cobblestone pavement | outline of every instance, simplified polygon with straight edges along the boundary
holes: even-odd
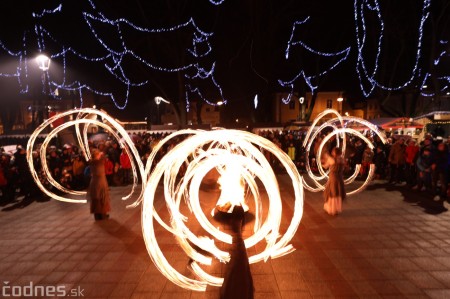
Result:
[[[255,287],[255,298],[450,298],[450,219],[447,202],[434,202],[431,196],[418,192],[413,192],[405,186],[388,185],[382,181],[372,183],[364,192],[350,197],[344,202],[342,214],[333,217],[324,213],[322,194],[305,192],[304,215],[292,243],[297,250],[288,255],[251,266]],[[140,217],[142,208],[129,209],[125,207],[133,200],[123,201],[119,198],[127,193],[130,187],[112,187],[112,210],[110,219],[96,222],[90,214],[88,204],[71,204],[52,200],[24,202],[19,201],[0,206],[0,280],[2,295],[23,293],[27,288],[39,286],[59,296],[63,290],[69,295],[81,295],[85,298],[218,298],[218,288],[209,286],[206,292],[185,291],[167,280],[156,268],[149,257],[143,240]],[[181,254],[173,238],[163,232],[158,232],[159,242],[169,261],[178,269],[186,274],[187,257]],[[289,179],[286,175],[278,175],[283,202],[283,228],[292,215],[293,199]],[[224,264],[214,263],[207,272],[220,275],[224,269]],[[163,201],[159,198],[154,205],[163,218],[167,216]],[[213,191],[201,191],[206,194]]]

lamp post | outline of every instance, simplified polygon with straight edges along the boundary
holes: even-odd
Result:
[[[218,107],[218,112],[219,116],[218,123],[215,124],[217,125],[222,123],[222,110],[221,108],[224,104],[224,102],[220,100],[216,102],[216,106]]]
[[[342,103],[344,99],[342,98],[344,97],[338,97],[337,100],[339,108],[338,107],[338,111],[341,115],[342,113]]]
[[[50,61],[51,61],[49,57],[43,54],[41,54],[36,57],[36,61],[38,65],[39,69],[40,69],[45,72],[46,71],[48,70],[50,65]]]
[[[302,121],[304,120],[305,108],[304,104],[305,100],[305,99],[302,95],[300,98],[299,96],[300,112],[300,120]]]
[[[159,96],[156,96],[154,99],[154,100],[157,105],[157,124],[160,124],[160,115],[159,106],[161,103],[162,102],[167,103],[165,104],[170,104],[170,102]]]
[[[37,64],[39,69],[42,70],[42,75],[43,93],[47,95],[47,87],[46,89],[47,81],[47,72],[50,66],[51,61],[49,57],[43,54],[41,54],[36,57],[36,62]],[[46,109],[46,105],[43,105],[42,96],[38,96],[37,115],[37,120],[39,124],[43,122],[44,118],[44,110]],[[33,128],[35,128],[36,124],[35,125],[34,112],[32,108],[32,118]]]

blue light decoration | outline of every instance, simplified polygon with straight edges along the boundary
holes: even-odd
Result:
[[[217,6],[218,5],[222,4],[225,0],[209,0],[210,3]]]
[[[191,82],[195,82],[196,79],[205,80],[209,78],[213,84],[218,90],[221,97],[222,101],[220,105],[226,104],[226,101],[223,95],[222,89],[215,79],[214,76],[215,62],[213,64],[210,71],[206,71],[204,68],[200,68],[198,64],[194,64],[194,68],[197,72],[192,76],[187,73],[184,76]],[[189,112],[189,95],[194,94],[198,95],[201,99],[210,105],[217,106],[217,101],[212,100],[208,100],[202,93],[198,87],[192,87],[192,83],[188,83],[185,85],[186,93],[186,101],[187,105],[186,108]]]
[[[209,100],[199,88],[194,85],[200,81],[208,81],[212,82],[213,87],[217,89],[223,103],[227,102],[223,96],[223,92],[220,86],[214,78],[214,71],[215,63],[213,63],[209,70],[200,66],[200,58],[204,58],[213,51],[209,40],[213,34],[203,31],[197,26],[192,18],[185,22],[171,27],[158,29],[141,27],[124,18],[110,19],[102,12],[97,10],[95,3],[91,0],[87,0],[90,8],[95,12],[82,11],[82,17],[96,41],[107,53],[101,56],[90,56],[82,54],[72,47],[65,45],[52,35],[50,31],[42,25],[46,16],[61,13],[64,8],[62,3],[52,9],[44,9],[40,12],[32,12],[35,23],[33,34],[26,30],[23,37],[23,50],[11,51],[0,39],[0,48],[11,56],[16,57],[18,61],[15,71],[11,72],[0,73],[1,77],[17,77],[21,92],[25,93],[29,91],[28,80],[28,66],[29,60],[27,52],[28,39],[36,39],[39,52],[44,52],[48,43],[52,44],[53,51],[49,57],[53,60],[60,60],[63,67],[62,77],[53,78],[49,72],[45,71],[46,82],[47,86],[43,86],[43,92],[50,90],[49,94],[56,99],[60,98],[53,92],[56,90],[79,91],[81,108],[83,104],[83,91],[87,90],[98,95],[109,97],[118,109],[124,109],[127,105],[131,88],[136,87],[141,87],[148,84],[147,80],[136,82],[132,81],[124,68],[124,62],[126,58],[157,71],[173,73],[182,71],[186,80],[186,109],[189,110],[189,95],[193,93],[209,104],[216,105],[217,99]],[[188,28],[192,29],[192,47],[186,50],[191,57],[191,62],[174,67],[166,67],[155,64],[145,59],[129,48],[122,32],[123,28],[132,29],[141,33],[150,34],[166,33]],[[125,92],[121,100],[111,92],[107,92],[96,89],[89,85],[78,80],[70,82],[67,77],[67,64],[72,56],[90,62],[100,63],[104,69],[124,86]],[[120,41],[119,46],[115,48],[107,43],[103,37],[95,28],[99,24],[109,27],[107,31]],[[213,5],[219,5],[224,1],[212,1]],[[60,49],[55,51],[55,47]]]
[[[48,14],[52,14],[57,12],[61,12],[62,6],[62,4],[59,4],[57,7],[52,10],[49,10],[45,9],[40,13],[32,13],[32,16],[36,18],[41,18],[45,15]]]
[[[287,87],[290,89],[287,97],[282,99],[283,104],[288,104],[290,101],[294,92],[295,83],[299,78],[303,79],[313,94],[317,87],[317,85],[313,81],[326,74],[330,71],[337,67],[339,64],[347,59],[350,52],[351,47],[348,47],[338,52],[334,53],[329,53],[315,50],[302,41],[293,41],[295,31],[298,25],[302,25],[309,21],[311,17],[307,17],[300,21],[295,21],[293,25],[291,33],[290,38],[287,45],[285,55],[286,60],[288,59],[291,51],[291,46],[299,46],[308,51],[320,57],[338,57],[337,61],[326,69],[321,72],[317,74],[311,75],[306,74],[304,70],[300,70],[298,74],[294,76],[294,78],[288,81],[278,80],[278,83],[283,87]]]
[[[419,61],[421,57],[422,48],[423,32],[424,25],[429,15],[429,9],[431,4],[431,0],[424,0],[422,10],[418,31],[419,35],[417,42],[417,47],[415,63],[412,68],[410,77],[404,82],[392,87],[384,85],[376,80],[379,65],[378,65],[380,56],[382,52],[382,46],[385,30],[385,26],[381,14],[380,6],[378,0],[371,1],[365,0],[355,0],[354,5],[354,11],[356,32],[357,50],[357,59],[356,70],[359,78],[361,91],[365,97],[370,96],[376,86],[386,90],[398,90],[410,85],[417,76],[419,72]],[[377,40],[377,51],[373,65],[372,71],[369,70],[368,64],[365,60],[362,53],[366,44],[367,36],[366,19],[369,13],[378,21],[379,29]]]
[[[421,90],[421,95],[425,97],[432,97],[436,95],[435,91],[431,89],[427,91],[427,86],[432,86],[432,82],[427,81],[431,78],[431,73],[426,73],[423,78],[420,90]],[[448,41],[444,40],[440,40],[439,43],[443,48],[443,49],[438,56],[433,62],[434,65],[437,66],[441,63],[441,58],[450,56],[450,52],[448,48]],[[444,92],[449,89],[450,81],[450,76],[440,76],[435,79],[440,83],[442,83],[442,87],[439,92]]]
[[[381,83],[376,79],[379,72],[379,62],[382,52],[382,46],[386,30],[380,7],[379,0],[354,0],[354,12],[356,39],[356,47],[353,47],[356,52],[356,73],[359,79],[360,89],[364,97],[369,97],[376,88],[392,91],[401,89],[419,82],[422,95],[427,96],[435,96],[434,91],[426,91],[424,86],[431,85],[428,81],[431,77],[430,73],[425,71],[419,67],[421,61],[423,48],[424,30],[426,22],[430,15],[431,0],[423,0],[418,27],[418,37],[415,45],[415,62],[411,67],[411,71],[407,79],[403,82],[388,86]],[[334,53],[327,53],[313,49],[301,41],[294,41],[294,34],[297,26],[307,23],[311,17],[307,17],[302,20],[294,22],[288,43],[287,44],[285,55],[286,60],[290,58],[292,46],[299,46],[319,56],[335,56],[339,58],[336,63],[321,73],[312,75],[307,74],[302,68],[294,78],[288,81],[278,80],[279,84],[283,87],[289,88],[289,95],[281,100],[286,104],[290,101],[294,91],[294,85],[297,80],[303,80],[313,94],[318,87],[314,84],[314,79],[324,75],[336,67],[348,58],[351,48],[350,46],[342,51]],[[374,59],[369,63],[363,52],[369,48],[369,37],[373,40],[373,36],[368,37],[368,31],[366,27],[366,20],[371,19],[371,26],[376,26],[378,31],[375,37],[375,43],[376,45]],[[437,66],[443,57],[450,56],[450,51],[448,48],[448,41],[441,39],[442,50],[434,60],[434,65]],[[440,76],[436,78],[442,85],[441,92],[449,89],[450,81],[450,76]]]
[[[416,59],[411,71],[410,77],[404,83],[393,86],[386,86],[380,83],[375,79],[378,71],[378,62],[381,52],[381,46],[385,29],[383,20],[381,17],[381,10],[378,1],[370,2],[366,0],[355,0],[355,16],[357,37],[358,51],[357,65],[356,69],[360,82],[360,86],[364,96],[368,97],[373,91],[376,86],[385,90],[398,90],[413,84],[416,78],[420,83],[421,96],[431,97],[436,95],[434,91],[427,91],[426,85],[431,85],[431,82],[428,82],[432,75],[419,68],[422,53],[424,33],[424,27],[430,14],[431,0],[424,0],[422,6],[418,31],[418,39],[416,43]],[[378,40],[377,54],[372,72],[369,75],[367,64],[364,60],[362,53],[366,40],[365,11],[369,13],[374,12],[379,23],[380,29]],[[450,55],[450,53],[447,47],[448,41],[444,40],[440,40],[438,44],[442,45],[443,49],[434,60],[434,65],[438,66],[442,58]],[[438,82],[442,83],[441,92],[448,90],[450,82],[449,76],[440,76],[436,78]]]
[[[294,37],[295,30],[297,26],[297,25],[301,25],[307,22],[310,18],[309,16],[303,20],[299,21],[295,21],[292,28],[290,38],[288,42],[288,44],[286,48],[286,52],[285,57],[287,60],[289,57],[290,47],[294,42],[292,41]]]

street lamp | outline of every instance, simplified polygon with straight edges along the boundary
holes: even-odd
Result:
[[[305,114],[305,105],[302,105],[305,103],[305,99],[302,95],[298,100],[299,100],[300,108],[300,120],[302,120],[303,121],[305,117],[304,118]]]
[[[50,66],[51,61],[49,57],[43,54],[39,54],[35,59],[39,69],[42,70],[42,75],[43,93],[46,93],[46,88],[47,80],[46,73],[48,70]],[[44,110],[46,106],[47,105],[43,105],[42,100],[42,95],[38,96],[37,119],[38,123],[42,123],[44,119]],[[34,129],[36,126],[34,113],[34,109],[33,108],[37,108],[35,107],[32,108],[32,123]]]
[[[36,57],[36,61],[38,65],[39,69],[40,69],[45,72],[46,71],[48,70],[50,65],[50,61],[51,61],[49,57],[43,54],[41,54]]]
[[[222,124],[222,111],[221,107],[225,104],[224,101],[220,100],[216,102],[215,111],[219,112],[218,113],[218,121],[216,118],[216,125],[220,124],[221,122]]]
[[[163,98],[159,96],[156,96],[154,99],[154,100],[157,105],[157,124],[160,124],[160,117],[159,106],[161,102],[163,102],[167,104],[170,104],[170,101],[168,101]]]
[[[337,98],[339,109],[339,111],[337,112],[342,113],[342,103],[344,99],[342,98],[344,97],[339,97]]]

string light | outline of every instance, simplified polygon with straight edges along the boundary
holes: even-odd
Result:
[[[40,14],[36,13],[32,13],[32,16],[36,18],[40,18],[47,14],[52,14],[58,12],[60,12],[62,8],[62,4],[59,4],[55,9],[51,10],[43,10]]]
[[[371,94],[376,86],[386,90],[398,90],[407,86],[415,79],[419,71],[419,61],[421,57],[422,48],[423,32],[424,25],[429,15],[429,9],[431,4],[431,0],[424,0],[422,10],[419,27],[418,29],[419,35],[417,43],[416,59],[412,69],[410,77],[404,83],[392,87],[386,86],[377,81],[376,79],[379,66],[379,61],[382,51],[381,47],[384,38],[385,26],[383,19],[381,15],[381,11],[378,0],[371,1],[363,0],[355,0],[354,5],[354,12],[356,33],[357,49],[357,58],[356,71],[358,75],[360,83],[360,88],[366,98]],[[367,10],[374,15],[380,28],[377,40],[377,47],[372,72],[370,72],[366,62],[362,53],[366,45],[367,38],[366,17],[366,10]],[[364,82],[366,82],[369,86],[367,89]]]
[[[418,28],[418,35],[416,46],[415,61],[411,68],[411,72],[408,78],[402,83],[396,84],[392,86],[388,86],[377,81],[379,70],[379,61],[382,54],[382,45],[385,38],[386,27],[381,12],[380,4],[378,0],[371,1],[367,0],[354,0],[354,12],[356,39],[356,73],[359,79],[359,85],[364,97],[369,97],[377,86],[381,89],[393,91],[401,89],[413,84],[415,79],[423,81],[420,87],[423,96],[435,96],[434,91],[425,92],[423,87],[432,75],[419,67],[422,56],[422,52],[424,36],[424,27],[430,15],[431,0],[423,0]],[[342,55],[334,65],[319,74],[314,75],[308,75],[302,68],[293,79],[288,81],[282,80],[277,80],[281,86],[289,89],[288,96],[281,101],[286,104],[291,100],[294,90],[294,85],[297,80],[304,80],[313,94],[318,87],[312,82],[319,76],[324,75],[345,60],[347,60],[351,47],[346,48],[342,51],[335,53],[330,53],[314,50],[302,41],[294,41],[294,37],[297,26],[302,25],[309,21],[309,16],[302,20],[294,22],[285,52],[285,58],[288,59],[291,51],[291,46],[300,46],[310,52],[320,56],[324,56],[333,57]],[[369,17],[374,20],[369,24],[378,26],[378,34],[375,40],[376,50],[371,70],[364,54],[369,39],[366,21]],[[447,40],[440,40],[439,43],[443,48],[434,60],[434,65],[438,65],[441,61],[441,58],[448,56]],[[449,87],[450,83],[449,76],[437,76],[437,80],[442,84],[441,92]]]
[[[290,39],[289,39],[285,53],[285,58],[288,59],[291,48],[291,46],[296,46],[298,45],[310,52],[316,55],[324,57],[338,57],[339,59],[331,66],[327,69],[317,74],[309,76],[305,74],[304,70],[300,70],[300,71],[294,78],[289,81],[278,80],[278,82],[282,87],[286,87],[291,88],[286,98],[282,97],[282,102],[287,105],[291,100],[292,96],[294,92],[294,84],[299,78],[303,78],[303,79],[310,89],[313,94],[318,87],[312,83],[312,80],[316,79],[326,74],[330,71],[337,67],[339,64],[347,59],[350,52],[351,46],[341,51],[334,53],[329,53],[315,50],[302,41],[293,41],[295,31],[298,25],[304,24],[311,19],[308,17],[303,20],[294,22],[291,32]]]
[[[305,20],[299,21],[295,21],[292,27],[290,38],[288,42],[286,50],[285,57],[287,60],[289,57],[290,47],[293,42],[292,41],[294,37],[295,30],[297,25],[300,25],[306,23],[309,19],[310,18],[309,16],[304,19]]]
[[[89,0],[89,4],[96,13],[82,12],[82,18],[89,28],[93,36],[107,53],[96,57],[90,57],[79,52],[72,47],[68,47],[57,40],[43,25],[46,16],[61,13],[63,9],[62,3],[53,9],[45,9],[38,13],[34,12],[32,16],[36,21],[34,28],[34,36],[37,42],[39,52],[45,51],[47,39],[56,45],[60,45],[61,49],[51,54],[52,59],[61,58],[63,67],[63,78],[58,78],[59,82],[46,73],[48,87],[71,91],[76,90],[80,93],[80,103],[83,103],[82,90],[88,90],[95,94],[109,97],[117,108],[124,109],[127,105],[131,87],[143,87],[149,83],[148,79],[137,83],[131,80],[123,67],[124,57],[129,57],[154,70],[164,72],[184,72],[188,88],[186,101],[189,102],[188,96],[190,91],[196,93],[203,100],[210,104],[214,103],[218,100],[209,100],[204,96],[199,87],[193,87],[195,84],[194,80],[210,80],[224,103],[228,102],[224,99],[222,90],[214,77],[214,62],[209,71],[200,66],[199,58],[204,58],[213,51],[209,40],[213,33],[209,33],[200,29],[191,17],[187,22],[166,28],[147,28],[136,25],[127,19],[121,18],[113,20],[106,17],[104,13],[98,11],[93,1]],[[140,32],[157,34],[177,31],[192,26],[192,48],[186,50],[192,58],[192,62],[175,67],[167,67],[156,65],[145,59],[129,48],[123,36],[122,29],[124,25]],[[111,75],[125,86],[126,92],[121,100],[111,92],[107,92],[96,89],[89,85],[78,80],[67,82],[67,66],[69,54],[90,62],[100,62]],[[23,49],[18,51],[12,51],[0,40],[0,48],[10,55],[18,58],[18,66],[14,72],[0,73],[4,77],[17,77],[22,93],[29,92],[28,82],[22,82],[24,78],[28,78],[27,66],[28,62],[26,50],[26,34],[24,33]],[[111,32],[116,35],[120,43],[119,49],[114,49],[105,42],[95,28],[94,22],[111,26]],[[224,1],[216,1],[211,3],[219,5]],[[52,97],[58,98],[53,92],[49,92]],[[51,88],[43,87],[43,90],[52,90]]]
[[[209,2],[215,5],[219,5],[223,3],[225,0],[209,0]]]
[[[39,52],[45,51],[48,38],[53,44],[60,45],[61,49],[51,54],[52,59],[61,58],[63,66],[63,78],[54,79],[48,72],[46,83],[53,88],[42,88],[50,91],[50,95],[55,98],[59,98],[50,90],[78,90],[81,97],[83,90],[88,90],[96,94],[110,97],[117,108],[123,109],[127,106],[130,89],[141,87],[149,84],[148,79],[137,82],[131,80],[123,66],[125,57],[134,60],[143,65],[154,70],[164,72],[183,72],[186,86],[186,108],[189,109],[189,97],[193,94],[209,104],[217,103],[217,99],[212,100],[207,98],[195,80],[209,80],[224,104],[223,91],[214,78],[214,63],[206,68],[200,66],[199,59],[209,56],[212,52],[210,40],[214,33],[202,31],[191,17],[187,22],[164,28],[150,28],[139,26],[124,18],[110,19],[103,12],[99,11],[93,1],[89,0],[90,7],[94,12],[82,11],[81,16],[83,21],[87,24],[92,35],[107,53],[103,55],[91,57],[63,44],[52,36],[43,25],[47,16],[62,13],[63,9],[62,3],[51,9],[43,9],[38,12],[33,12],[31,16],[37,21],[33,30],[26,30],[23,35],[22,50],[11,50],[0,40],[0,49],[17,60],[14,70],[0,73],[1,77],[17,78],[21,93],[29,92],[28,58],[26,49],[32,39],[36,39]],[[412,84],[415,79],[420,80],[422,84],[421,91],[423,96],[435,96],[435,90],[425,90],[424,85],[429,85],[431,74],[419,68],[423,50],[424,29],[430,14],[431,0],[423,0],[417,32],[418,36],[416,44],[415,62],[412,66],[410,76],[403,82],[390,87],[378,81],[379,64],[386,31],[385,22],[381,13],[380,2],[376,0],[354,0],[354,14],[356,38],[356,73],[359,79],[359,86],[364,96],[368,97],[376,87],[387,90],[398,90]],[[130,28],[136,31],[151,34],[173,32],[187,28],[192,28],[192,42],[186,50],[191,58],[188,63],[173,67],[158,65],[141,56],[128,47],[122,31],[124,27]],[[315,80],[329,72],[348,59],[351,47],[346,48],[336,53],[330,53],[313,49],[301,40],[295,40],[295,36],[299,26],[307,23],[312,18],[309,16],[301,20],[294,22],[285,52],[285,59],[290,58],[292,47],[298,46],[316,55],[323,57],[337,57],[336,62],[317,74],[312,75],[307,73],[302,69],[290,80],[278,80],[279,84],[289,90],[288,96],[282,99],[283,103],[287,103],[291,100],[296,80],[304,80],[313,94],[318,89]],[[120,98],[111,92],[101,91],[79,80],[68,82],[66,78],[66,68],[70,60],[70,54],[89,62],[100,62],[108,73],[125,86],[126,92]],[[369,39],[366,20],[372,16],[380,30],[375,40],[376,48],[375,56],[371,67],[364,53]],[[118,48],[110,46],[96,29],[96,23],[110,26],[111,32],[116,35],[119,44]],[[433,59],[434,66],[438,66],[448,54],[447,46],[448,41],[440,39],[439,43],[442,47]],[[450,76],[436,76],[441,86],[440,92],[447,90],[450,83]],[[212,5],[221,5],[225,0],[208,0]]]
[[[431,97],[436,96],[436,93],[432,90],[428,90],[427,92],[427,86],[432,84],[432,82],[427,81],[433,77],[430,73],[426,73],[424,76],[421,87],[421,95],[427,97]],[[448,44],[448,41],[444,40],[440,40],[439,43],[443,48],[439,55],[435,60],[434,58],[434,65],[437,66],[441,63],[441,58],[446,57],[450,55],[447,44]],[[436,81],[440,83],[441,87],[440,92],[443,92],[449,88],[450,80],[450,76],[435,76]]]

